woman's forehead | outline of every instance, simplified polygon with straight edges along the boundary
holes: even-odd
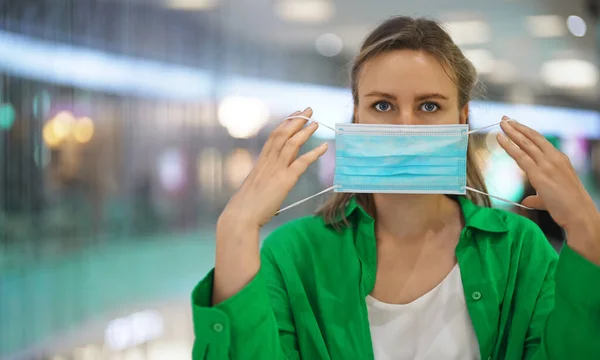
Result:
[[[406,50],[394,50],[380,54],[366,62],[359,73],[358,89],[361,94],[374,91],[394,94],[399,97],[405,95],[423,93],[439,93],[449,98],[457,98],[456,83],[450,78],[451,70],[444,68],[434,56],[424,51]]]

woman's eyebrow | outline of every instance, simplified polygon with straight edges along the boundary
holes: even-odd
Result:
[[[417,101],[418,100],[433,99],[435,98],[444,100],[448,100],[448,97],[438,93],[430,93],[428,94],[424,94],[416,96]]]
[[[424,93],[426,94],[421,94],[416,96],[415,99],[419,101],[421,100],[430,99],[435,99],[435,98],[444,100],[448,100],[448,97],[443,95],[439,93]],[[365,95],[365,97],[381,97],[393,100],[397,100],[397,97],[394,95],[389,93],[377,91],[373,91]]]
[[[389,99],[394,100],[398,99],[393,95],[389,93],[375,91],[364,95],[367,97],[373,97],[373,96],[386,98]]]

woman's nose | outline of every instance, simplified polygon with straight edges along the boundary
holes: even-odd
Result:
[[[395,119],[395,124],[400,125],[415,125],[417,124],[417,120],[415,115],[413,111],[409,111],[407,110],[405,111],[400,111],[398,116],[396,120]]]

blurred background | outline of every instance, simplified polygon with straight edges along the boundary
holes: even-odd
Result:
[[[389,0],[0,0],[0,358],[58,360],[189,360],[193,339],[189,298],[192,288],[214,264],[214,225],[220,211],[251,168],[269,132],[290,112],[312,106],[315,118],[330,125],[351,120],[352,100],[347,87],[349,64],[367,33],[383,20],[393,15],[429,16],[444,22],[449,32],[478,69],[488,92],[471,104],[472,128],[497,123],[504,113],[535,128],[569,156],[589,192],[600,203],[600,90],[598,69],[600,52],[599,0],[429,0],[425,1]],[[516,201],[534,192],[520,170],[493,140],[497,128],[474,137],[490,193]],[[334,166],[333,148],[303,177],[286,201],[286,205],[331,186]],[[562,241],[562,230],[544,213],[523,213],[538,222],[555,247]],[[300,205],[274,220],[262,235],[288,219],[309,214],[324,201],[324,197]],[[333,133],[322,127],[307,146],[327,140],[334,146]]]

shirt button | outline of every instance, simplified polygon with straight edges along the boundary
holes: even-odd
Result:
[[[223,326],[221,323],[216,323],[213,325],[213,329],[214,331],[219,333],[222,332],[224,327]]]
[[[476,291],[472,293],[472,298],[477,301],[477,300],[481,299],[482,295],[479,291]]]

